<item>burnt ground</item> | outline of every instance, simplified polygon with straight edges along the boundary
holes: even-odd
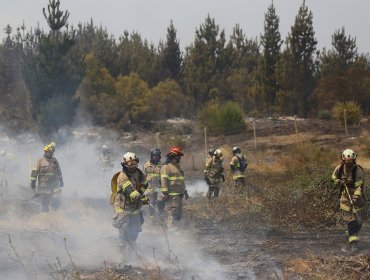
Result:
[[[271,225],[255,222],[244,226],[243,230],[214,223],[200,223],[185,215],[184,225],[180,233],[165,230],[160,226],[152,226],[148,216],[138,240],[138,248],[136,254],[129,260],[122,257],[117,246],[117,233],[110,223],[112,212],[108,203],[109,189],[105,190],[106,196],[85,196],[68,194],[64,195],[61,209],[47,214],[40,213],[38,205],[27,186],[9,186],[9,195],[3,196],[0,205],[0,279],[370,279],[370,263],[368,259],[370,247],[370,225],[366,223],[361,233],[361,250],[358,256],[343,255],[339,249],[345,241],[344,230],[339,226],[332,228],[325,227],[300,230],[277,230]],[[321,147],[341,148],[354,143],[369,129],[367,123],[350,128],[350,135],[345,137],[343,127],[334,122],[297,120],[299,136],[295,135],[294,119],[256,121],[258,151],[262,153],[269,150],[273,154],[288,150],[298,142],[308,141]],[[253,133],[249,125],[246,133],[234,136],[209,137],[209,145],[229,147],[237,145],[249,151],[254,148]],[[199,157],[185,159],[185,167],[187,176],[194,180],[188,186],[192,193],[204,195],[206,184],[195,181],[203,176]],[[184,136],[187,151],[194,155],[204,150],[201,132]],[[143,141],[130,145],[123,139],[121,145],[139,149],[151,147],[152,143]],[[164,135],[160,142],[165,143]]]
[[[138,241],[137,253],[128,260],[121,256],[117,247],[117,235],[110,225],[111,210],[104,199],[77,198],[65,197],[61,211],[41,215],[37,204],[25,197],[21,199],[12,197],[12,206],[3,201],[1,206],[2,210],[0,217],[0,263],[1,279],[328,279],[332,272],[334,279],[368,279],[369,271],[367,256],[370,252],[370,240],[369,225],[365,224],[362,233],[361,251],[358,256],[344,255],[339,249],[344,243],[344,232],[339,228],[330,228],[308,229],[290,232],[278,231],[263,223],[248,225],[242,230],[213,223],[200,224],[186,217],[180,233],[166,230],[157,222],[153,225],[150,218],[146,216],[146,221]],[[315,274],[315,270],[330,260],[334,261],[332,271],[324,272],[320,270]],[[351,261],[359,267],[354,277],[348,278]],[[203,200],[199,198],[199,203],[208,203]],[[360,255],[364,259],[356,260]],[[204,188],[198,185],[198,190]]]

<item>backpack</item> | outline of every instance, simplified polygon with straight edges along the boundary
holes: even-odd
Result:
[[[243,154],[241,159],[238,155],[237,157],[239,161],[240,169],[239,167],[240,171],[244,172],[246,170],[247,166],[247,162],[244,155]]]
[[[125,173],[130,180],[131,178],[131,177],[125,168],[123,168],[123,171],[120,171],[114,174],[111,180],[111,192],[110,201],[110,205],[113,205],[116,197],[117,195],[118,186],[117,185],[117,179],[121,172]],[[142,194],[140,190],[143,178],[145,177],[140,169],[138,169],[139,175],[139,184],[134,188],[137,190]]]
[[[119,172],[115,173],[112,178],[111,181],[111,192],[110,201],[110,205],[113,206],[115,199],[117,195],[117,190],[118,188],[117,183],[117,179],[119,175],[121,172],[120,170]]]

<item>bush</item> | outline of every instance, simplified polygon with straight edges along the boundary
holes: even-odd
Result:
[[[344,123],[344,117],[346,114],[347,124],[359,124],[361,117],[361,109],[359,105],[353,101],[348,101],[350,102],[345,102],[343,103],[339,102],[333,107],[332,112],[335,117],[340,120],[343,125]]]
[[[324,109],[323,110],[319,110],[317,114],[317,118],[321,120],[331,120],[332,118],[332,112],[331,114],[330,110]]]
[[[246,123],[243,112],[239,106],[234,102],[230,101],[222,105],[216,102],[212,102],[203,107],[198,116],[200,121],[202,125],[208,128],[211,134],[216,135],[227,135],[236,134],[241,132],[246,129]]]

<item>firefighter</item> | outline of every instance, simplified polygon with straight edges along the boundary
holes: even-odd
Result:
[[[215,149],[214,148],[210,148],[209,150],[208,148],[208,155],[207,159],[212,158],[214,155]]]
[[[57,159],[53,156],[55,151],[55,143],[53,142],[43,147],[44,153],[43,157],[38,159],[36,163],[36,167],[32,169],[31,176],[31,187],[35,192],[36,197],[40,200],[41,204],[41,210],[48,213],[50,205],[56,211],[60,206],[60,201],[61,191],[64,184],[61,169]],[[38,183],[36,187],[36,180],[38,180]]]
[[[342,249],[343,252],[357,253],[359,249],[358,246],[359,238],[358,234],[362,226],[363,212],[366,202],[363,191],[364,185],[364,172],[361,166],[356,164],[357,154],[351,149],[347,149],[342,152],[341,159],[341,164],[336,167],[332,175],[332,179],[336,187],[340,189],[340,208],[342,219],[347,225],[347,243]]]
[[[133,152],[128,152],[123,155],[121,163],[122,167],[122,171],[118,175],[116,183],[117,183],[117,192],[115,197],[113,206],[114,208],[115,214],[112,221],[112,225],[119,230],[120,249],[125,258],[131,256],[136,252],[136,240],[142,229],[142,225],[144,222],[144,218],[141,209],[142,205],[150,203],[148,199],[144,194],[147,187],[147,183],[144,175],[138,167],[139,159]]]
[[[225,178],[223,172],[224,168],[223,167],[223,163],[222,152],[220,149],[216,149],[218,150],[215,150],[213,156],[208,159],[205,166],[204,175],[205,181],[207,182],[208,186],[207,199],[211,199],[213,193],[214,198],[217,198],[219,196],[219,192],[221,184],[221,182],[225,182]]]
[[[230,163],[230,167],[232,172],[234,184],[235,187],[239,188],[243,191],[246,190],[246,182],[245,171],[247,167],[247,160],[245,155],[241,153],[241,149],[238,147],[233,147],[232,150],[233,155],[232,159]]]
[[[150,152],[150,160],[144,164],[143,168],[143,172],[146,177],[148,183],[148,187],[145,193],[148,198],[149,198],[150,202],[150,206],[149,208],[151,218],[155,217],[155,208],[157,207],[159,213],[163,213],[165,205],[165,203],[163,200],[163,196],[161,192],[161,179],[160,175],[161,167],[161,152],[159,148],[152,148]]]
[[[111,149],[109,149],[107,145],[102,145],[101,150],[99,157],[101,168],[101,170],[110,170],[112,169],[114,165],[112,152]]]
[[[163,165],[161,169],[161,189],[162,193],[167,204],[166,207],[168,215],[167,226],[170,228],[175,226],[181,219],[182,214],[183,198],[188,199],[189,197],[186,189],[184,173],[180,166],[181,157],[184,155],[182,149],[175,146],[170,149],[166,156],[166,160]]]

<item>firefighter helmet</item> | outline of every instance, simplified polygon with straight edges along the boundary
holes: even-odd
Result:
[[[342,157],[341,155],[342,160],[355,160],[357,158],[357,154],[351,149],[347,149],[342,152]]]
[[[128,152],[124,154],[122,158],[122,162],[121,163],[126,166],[133,167],[135,166],[136,167],[139,162],[139,158],[135,154],[131,152]]]
[[[210,148],[209,150],[208,148],[208,154],[211,156],[213,156],[215,152],[215,149],[214,148]]]
[[[182,149],[179,147],[176,146],[172,147],[169,151],[167,155],[167,157],[179,156],[183,156],[184,155]]]
[[[159,156],[160,157],[161,156],[161,152],[159,148],[152,148],[150,152],[152,157],[153,156],[156,155],[154,156]]]
[[[42,149],[46,152],[49,152],[54,153],[55,151],[55,147],[53,145],[49,144],[47,145]]]
[[[222,153],[221,149],[216,149],[214,153],[214,155],[218,157],[218,158],[222,157]]]
[[[240,148],[235,146],[235,147],[232,148],[232,151],[233,155],[240,153],[241,153],[241,149]]]

